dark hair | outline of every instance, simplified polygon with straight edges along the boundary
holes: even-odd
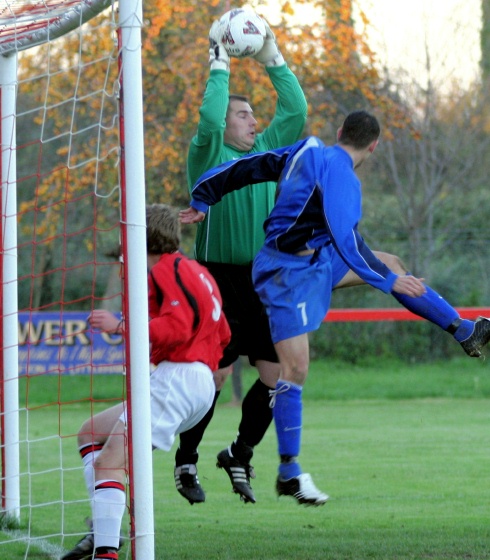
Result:
[[[177,209],[165,204],[154,204],[146,206],[147,244],[147,253],[155,255],[174,252],[178,250],[180,245],[180,224]]]
[[[229,97],[228,105],[227,110],[227,117],[230,110],[230,106],[232,101],[240,101],[242,102],[249,103],[249,101],[247,97],[242,95],[232,94],[230,94]]]
[[[365,111],[360,110],[351,113],[345,118],[339,138],[339,143],[353,147],[356,149],[363,149],[369,146],[373,141],[377,140],[380,134],[380,126],[376,118]]]
[[[249,103],[249,99],[246,96],[242,95],[234,94],[230,94],[229,97],[229,102],[234,101],[242,101],[248,103]]]

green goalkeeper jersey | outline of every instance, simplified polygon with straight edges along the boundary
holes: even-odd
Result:
[[[225,119],[228,105],[229,87],[229,72],[222,70],[211,70],[200,111],[200,117],[197,133],[192,140],[188,153],[187,170],[189,189],[205,171],[221,163],[239,158],[249,153],[260,152],[292,144],[301,137],[307,116],[307,103],[303,92],[296,77],[286,65],[276,67],[266,68],[278,97],[274,117],[269,126],[257,135],[252,150],[244,152],[224,144]],[[243,265],[251,263],[264,241],[263,224],[274,204],[276,183],[268,182],[253,186],[249,186],[226,195],[221,202],[210,208],[204,221],[198,224],[195,246],[195,256],[199,261]]]

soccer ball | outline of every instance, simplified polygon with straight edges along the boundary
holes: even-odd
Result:
[[[222,44],[230,57],[241,58],[255,55],[262,49],[266,34],[266,28],[262,19],[254,11],[238,8],[227,12],[219,19],[219,32]]]

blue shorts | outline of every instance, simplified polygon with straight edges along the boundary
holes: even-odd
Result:
[[[253,275],[254,287],[265,308],[269,318],[272,339],[274,343],[318,329],[325,317],[330,305],[332,290],[350,269],[331,246],[325,247],[311,255],[303,256],[292,255],[263,246],[256,257],[253,266]]]

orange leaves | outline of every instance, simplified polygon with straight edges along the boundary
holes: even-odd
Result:
[[[194,0],[149,0],[144,3],[143,54],[143,77],[146,169],[148,198],[172,203],[187,196],[186,157],[190,140],[195,133],[201,101],[208,75],[208,34],[211,23],[230,7],[228,0],[212,0],[205,2]],[[378,111],[389,114],[391,123],[404,122],[403,116],[382,93],[374,56],[367,42],[368,19],[360,10],[353,11],[351,0],[278,0],[270,22],[283,55],[299,79],[309,104],[309,115],[306,132],[320,135],[327,141],[334,141],[336,129],[346,112],[359,108],[376,107]],[[107,112],[107,103],[116,103],[108,91],[117,84],[117,61],[113,34],[96,31],[94,26],[94,34],[80,46],[75,36],[54,43],[50,48],[50,76],[46,75],[44,89],[29,91],[27,96],[41,103],[46,92],[59,103],[44,113],[32,113],[39,126],[48,122],[53,135],[67,127],[68,119],[75,117],[70,125],[72,134],[82,131],[85,123],[99,113],[104,126],[101,145],[109,144],[109,136],[117,134],[117,128],[111,120],[117,112],[117,108]],[[251,59],[231,60],[230,91],[249,96],[261,129],[271,120],[275,106],[275,95],[264,67]],[[46,63],[47,56],[27,52],[21,63],[21,71],[24,76]],[[86,140],[74,145],[71,137],[72,163],[76,166],[83,153],[88,154],[95,148]],[[113,57],[106,63],[91,64],[90,60],[98,53],[113,48]],[[68,139],[56,145],[61,158],[68,143]],[[77,188],[82,188],[89,173],[83,173]],[[297,19],[311,13],[311,17]],[[260,2],[257,9],[262,14]]]
[[[286,14],[291,16],[295,14],[295,11],[290,2],[285,2],[282,6],[281,10],[283,14]]]
[[[161,35],[166,33],[168,29],[179,30],[182,35],[193,33],[199,35],[201,25],[204,24],[206,31],[205,37],[207,41],[207,32],[212,22],[219,15],[213,15],[213,12],[220,3],[220,0],[212,0],[205,3],[197,2],[193,0],[186,0],[178,2],[171,0],[154,0],[145,4],[145,16],[148,17],[149,24],[146,28],[146,35],[145,48],[150,50],[154,48],[153,39]],[[216,14],[220,14],[219,8]],[[227,10],[223,9],[223,13]]]
[[[151,19],[150,24],[147,28],[147,40],[144,47],[151,49],[152,47],[151,39],[158,36],[161,32],[163,30],[169,26],[169,23],[175,21],[174,25],[178,28],[185,29],[187,26],[187,21],[186,19],[189,13],[192,12],[192,6],[187,5],[187,7],[184,2],[174,2],[167,0],[154,0],[154,9],[150,9]]]

